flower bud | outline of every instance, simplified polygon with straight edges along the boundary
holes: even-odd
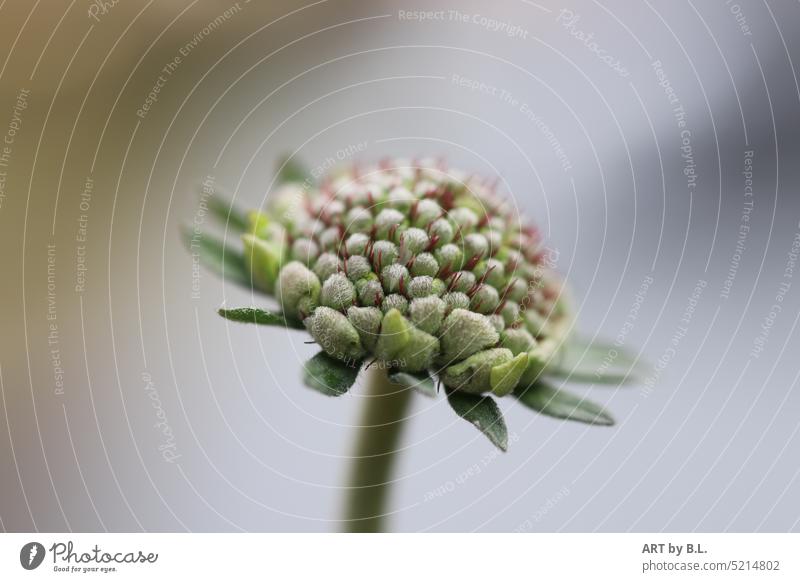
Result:
[[[413,221],[414,225],[420,228],[426,228],[437,219],[441,217],[443,212],[441,206],[436,202],[432,200],[423,198],[417,204],[414,210]]]
[[[374,242],[372,249],[371,255],[373,266],[376,272],[380,272],[384,267],[392,264],[397,260],[399,253],[396,245],[390,241],[382,240]]]
[[[302,320],[316,306],[320,293],[320,282],[316,275],[301,263],[293,260],[282,268],[278,277],[276,289],[276,296],[281,305],[283,312],[288,315]]]
[[[292,259],[300,262],[306,265],[313,263],[319,255],[319,247],[314,241],[304,238],[298,238],[293,242],[291,253]]]
[[[340,271],[343,266],[342,262],[336,254],[327,252],[320,255],[313,268],[314,273],[316,274],[320,281],[324,282],[331,275]]]
[[[398,311],[404,315],[408,309],[408,301],[403,295],[397,294],[388,294],[383,300],[381,307],[382,311],[385,313],[393,309]]]
[[[406,267],[400,264],[396,263],[384,268],[381,272],[381,281],[386,293],[405,292],[408,287],[410,278]]]
[[[535,338],[526,330],[518,328],[505,329],[501,334],[501,339],[500,346],[509,349],[515,355],[522,353],[526,353],[533,349],[536,344]]]
[[[460,229],[463,233],[467,233],[473,230],[478,225],[479,220],[474,211],[464,207],[456,207],[451,210],[448,216],[451,222],[455,225],[456,229]]]
[[[443,352],[441,361],[448,363],[464,359],[481,350],[494,345],[499,341],[499,335],[487,318],[482,315],[462,309],[454,309],[447,317],[442,325],[441,340]]]
[[[457,245],[451,243],[443,246],[435,250],[434,255],[438,262],[441,269],[445,269],[449,271],[456,271],[461,268],[463,259],[463,254],[461,250]]]
[[[482,258],[488,254],[489,246],[487,239],[482,234],[476,233],[466,234],[463,240],[464,244],[464,254],[469,260],[475,257]]]
[[[422,252],[428,246],[429,240],[428,235],[422,230],[418,228],[409,228],[402,233],[400,245],[400,252],[399,261],[404,264],[408,263],[412,258]]]
[[[466,294],[461,292],[452,292],[450,293],[446,293],[442,298],[446,304],[446,311],[448,314],[455,309],[469,309],[470,299]]]
[[[359,255],[365,255],[370,238],[366,234],[360,233],[354,233],[349,236],[345,244],[345,248],[348,256]]]
[[[408,211],[415,200],[415,197],[406,187],[399,186],[392,189],[389,193],[387,199],[389,204],[394,208],[404,213]]]
[[[242,239],[244,247],[244,256],[247,267],[250,272],[253,283],[256,287],[267,292],[273,291],[282,260],[282,254],[279,247],[270,242],[259,239],[249,234],[243,234]]]
[[[358,332],[345,315],[331,308],[320,306],[315,309],[312,315],[305,319],[304,324],[312,337],[326,353],[335,358],[345,361],[360,360],[365,354]]]
[[[438,297],[434,296],[429,296],[418,298],[411,301],[409,309],[409,316],[413,324],[419,329],[430,334],[436,334],[439,330],[445,317],[446,303]]]
[[[428,276],[423,276],[419,277],[414,277],[409,284],[408,293],[411,298],[416,298],[425,297],[433,294],[433,278]]]
[[[468,294],[476,284],[476,277],[471,271],[459,271],[452,274],[447,280],[448,288],[452,291]]]
[[[497,290],[493,287],[489,285],[483,285],[474,292],[471,301],[471,308],[478,313],[487,314],[492,314],[499,304],[499,296]]]
[[[341,243],[341,237],[339,229],[336,227],[332,227],[324,230],[319,237],[319,241],[321,248],[325,251],[337,253],[339,252]]]
[[[343,273],[337,273],[329,277],[322,286],[320,297],[320,301],[322,305],[338,310],[344,310],[355,303],[356,297],[356,292],[353,284]]]
[[[372,215],[368,210],[362,207],[352,207],[346,217],[345,227],[346,231],[352,233],[369,233],[372,226]]]
[[[498,396],[503,396],[512,391],[517,384],[527,364],[528,354],[513,356],[510,350],[503,348],[494,348],[475,353],[468,358],[445,369],[441,377],[444,384],[450,388],[465,392],[477,394],[488,392],[492,392]]]
[[[451,242],[454,237],[453,227],[447,219],[443,218],[439,218],[432,223],[428,229],[431,237],[435,240],[434,248],[439,248]]]
[[[378,239],[387,239],[392,231],[396,231],[404,221],[405,217],[402,213],[395,209],[391,208],[385,208],[378,213],[374,220],[375,234]]]
[[[384,297],[382,285],[375,279],[361,279],[355,283],[359,301],[363,306],[380,306]]]
[[[438,274],[439,268],[439,264],[431,253],[421,253],[415,257],[410,267],[410,271],[413,276],[427,276],[434,277]]]
[[[347,316],[348,320],[358,332],[362,345],[369,350],[373,350],[378,339],[383,315],[379,309],[374,307],[359,307],[351,306],[347,311]]]

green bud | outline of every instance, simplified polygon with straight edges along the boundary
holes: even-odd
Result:
[[[441,268],[451,271],[455,271],[461,268],[463,259],[463,254],[461,250],[457,245],[451,243],[443,246],[435,250],[434,255],[438,262]]]
[[[374,268],[376,272],[380,272],[384,267],[392,264],[398,259],[398,250],[396,245],[390,241],[381,240],[374,243],[372,250],[372,259]]]
[[[414,195],[406,188],[399,186],[392,189],[389,193],[387,199],[389,204],[394,208],[404,213],[406,213],[410,208],[415,199]]]
[[[432,200],[423,198],[416,205],[414,216],[414,225],[420,228],[427,228],[429,224],[430,224],[442,216],[442,208],[438,203]]]
[[[469,259],[476,257],[484,257],[488,254],[489,246],[486,237],[478,233],[472,233],[466,235],[463,240],[464,246],[464,255]]]
[[[384,268],[381,272],[381,279],[384,289],[387,293],[402,292],[408,289],[409,281],[409,274],[407,268],[401,264],[395,263]]]
[[[465,392],[477,394],[493,391],[492,380],[492,369],[514,361],[514,357],[508,348],[494,348],[475,353],[461,362],[447,367],[441,376],[442,381],[447,387]],[[507,387],[502,375],[494,380],[504,391]],[[517,374],[515,382],[520,378]]]
[[[507,327],[511,326],[517,322],[519,318],[519,304],[511,302],[506,302],[503,306],[501,310],[501,314]]]
[[[375,351],[376,355],[381,359],[385,361],[393,360],[398,353],[404,348],[409,341],[411,327],[398,309],[390,309],[384,316],[381,324],[380,335],[376,344]]]
[[[370,238],[366,234],[360,233],[355,233],[349,236],[345,244],[346,251],[349,256],[358,255],[365,255]]]
[[[400,241],[400,252],[399,261],[404,264],[408,263],[413,257],[421,253],[428,246],[429,240],[428,235],[422,230],[418,228],[409,228],[403,232]]]
[[[493,287],[489,285],[483,285],[473,294],[471,301],[471,308],[475,311],[484,314],[488,314],[493,313],[499,304],[499,296],[497,290]]]
[[[439,270],[439,264],[431,253],[421,253],[414,258],[411,266],[410,271],[413,276],[426,276],[435,277]]]
[[[501,347],[507,348],[515,355],[522,353],[527,353],[535,347],[536,342],[532,335],[527,330],[519,328],[505,329],[501,334]]]
[[[347,232],[360,233],[367,233],[370,231],[372,224],[372,215],[368,210],[362,207],[353,207],[347,214],[345,226]]]
[[[324,253],[319,256],[316,262],[313,269],[320,281],[324,282],[327,278],[341,270],[343,266],[341,261],[335,253]]]
[[[293,241],[291,253],[292,259],[308,265],[315,261],[319,255],[319,247],[314,241],[304,238],[300,238]]]
[[[372,273],[372,269],[368,259],[364,256],[356,255],[349,257],[346,261],[346,269],[347,276],[351,281],[355,282],[367,276]]]
[[[439,248],[451,242],[454,237],[453,227],[447,219],[443,218],[439,218],[432,223],[429,230],[431,237],[435,238],[436,242],[434,246],[435,248]]]
[[[383,300],[381,307],[382,311],[386,313],[393,309],[398,310],[401,314],[405,314],[408,309],[408,302],[406,298],[399,294],[388,294]]]
[[[448,215],[448,217],[454,225],[456,229],[460,228],[463,234],[471,232],[479,222],[479,219],[473,211],[464,207],[457,207],[452,209]]]
[[[442,325],[441,340],[443,352],[442,362],[448,363],[464,359],[481,350],[494,345],[499,341],[499,335],[486,316],[462,309],[454,309],[447,317]]]
[[[391,231],[396,232],[405,219],[405,215],[395,209],[389,208],[385,208],[378,213],[374,220],[375,234],[378,239],[387,239]]]
[[[440,342],[437,338],[423,331],[412,326],[408,327],[408,341],[403,347],[398,350],[393,359],[399,362],[399,365],[402,369],[413,372],[417,372],[425,370],[432,366],[435,358],[439,352]]]
[[[270,242],[262,240],[250,234],[243,234],[242,239],[244,247],[244,258],[254,284],[258,288],[268,292],[273,291],[282,260],[282,254],[279,247]]]
[[[445,301],[435,296],[428,296],[412,300],[409,309],[409,316],[413,324],[421,330],[431,334],[436,334],[439,330],[445,317],[446,305]]]
[[[447,280],[448,285],[451,291],[467,293],[476,285],[476,278],[474,274],[468,271],[460,271],[451,275]]]
[[[408,293],[411,298],[416,298],[425,297],[433,294],[433,278],[429,276],[414,277],[409,284]]]
[[[319,243],[324,251],[339,253],[341,242],[340,230],[336,227],[332,227],[324,230],[319,236]]]
[[[470,299],[466,294],[461,292],[452,292],[450,293],[446,293],[442,298],[445,302],[447,307],[445,311],[449,314],[454,309],[469,309]]]
[[[282,268],[278,277],[276,289],[276,296],[284,312],[288,315],[302,320],[316,306],[320,293],[320,282],[316,275],[301,263],[293,260]]]
[[[320,306],[315,309],[312,315],[305,319],[304,324],[312,337],[326,353],[335,358],[345,361],[360,360],[365,354],[358,332],[345,315],[331,308]]]
[[[322,305],[339,310],[344,310],[355,303],[356,295],[356,291],[352,282],[342,273],[337,273],[329,277],[322,286],[320,297]]]
[[[369,306],[380,306],[384,296],[382,285],[376,280],[362,279],[356,282],[356,287],[359,300],[362,305]]]
[[[347,317],[350,322],[357,331],[363,346],[372,352],[378,339],[383,315],[379,309],[374,307],[359,307],[351,306],[347,312]]]

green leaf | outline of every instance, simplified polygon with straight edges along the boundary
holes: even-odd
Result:
[[[615,345],[598,342],[589,343],[582,339],[573,339],[566,343],[546,369],[545,374],[578,382],[617,385],[638,382],[640,374],[640,366],[636,358],[625,350]]]
[[[565,391],[556,389],[542,382],[538,382],[527,388],[517,389],[516,394],[522,404],[540,413],[557,418],[607,426],[614,425],[614,419],[603,407],[586,399],[580,398]]]
[[[249,225],[246,214],[235,206],[228,200],[219,197],[216,194],[209,199],[208,205],[211,212],[221,223],[226,225],[229,229],[237,233],[241,233],[246,231]]]
[[[419,375],[406,372],[395,372],[388,375],[391,382],[411,388],[426,396],[435,398],[437,394],[436,386],[433,379],[424,373]]]
[[[508,439],[507,428],[503,417],[495,401],[489,396],[483,396],[456,391],[448,393],[448,401],[453,409],[459,416],[472,424],[488,437],[491,442],[501,450],[505,452],[508,446]]]
[[[293,183],[301,183],[310,178],[310,172],[300,163],[296,159],[289,156],[284,156],[278,166],[278,175],[276,180],[278,184]]]
[[[221,241],[202,233],[196,233],[191,227],[183,227],[182,232],[182,237],[187,248],[192,255],[198,257],[201,264],[226,280],[251,289],[251,279],[242,252],[232,248]]]
[[[305,329],[302,323],[298,321],[286,318],[283,314],[271,312],[256,308],[242,308],[228,309],[220,308],[217,313],[225,318],[237,322],[286,327],[294,329]]]
[[[355,366],[333,358],[323,352],[319,352],[304,364],[304,384],[328,396],[340,396],[346,393],[355,382],[361,366],[359,361]]]

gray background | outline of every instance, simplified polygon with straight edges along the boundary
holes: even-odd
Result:
[[[800,219],[798,159],[800,100],[796,70],[800,9],[796,2],[475,2],[425,3],[426,9],[459,10],[470,21],[411,22],[398,15],[422,6],[403,2],[242,3],[207,36],[202,29],[233,5],[226,2],[122,2],[91,19],[89,2],[9,2],[0,6],[0,134],[6,135],[20,88],[31,90],[14,142],[0,218],[4,266],[0,291],[2,407],[0,418],[0,525],[7,530],[204,530],[330,531],[336,529],[340,487],[363,389],[331,401],[300,385],[300,361],[316,352],[301,333],[227,325],[213,313],[220,304],[241,305],[260,300],[203,272],[198,299],[192,297],[192,260],[180,243],[177,229],[196,215],[198,184],[210,175],[245,207],[263,204],[280,153],[293,153],[313,168],[352,144],[367,144],[354,160],[375,161],[386,155],[443,155],[454,166],[502,178],[504,190],[544,232],[574,293],[582,332],[612,341],[625,323],[644,279],[653,278],[625,344],[650,365],[652,387],[575,387],[612,409],[619,423],[612,429],[557,422],[501,400],[513,442],[507,454],[498,454],[473,428],[455,418],[443,400],[415,399],[397,481],[392,528],[401,531],[783,531],[800,529],[798,338],[799,271],[784,277]],[[684,108],[698,184],[689,191],[675,117],[652,64],[658,60]],[[727,299],[720,296],[737,246],[744,199],[744,156],[754,151],[751,226]],[[53,296],[65,391],[57,395],[48,335],[47,244],[56,245]],[[144,120],[136,115],[165,65],[198,34],[202,37],[167,80]],[[88,217],[86,290],[76,293],[76,234],[81,213]],[[782,282],[791,283],[758,358],[750,355]],[[629,72],[621,77],[570,32],[583,31]],[[572,166],[565,171],[544,131],[521,111],[522,102],[552,131]],[[518,104],[452,82],[455,74],[513,94]],[[481,14],[520,27],[517,37],[488,29],[471,17]],[[672,343],[698,281],[706,281],[683,337]],[[159,421],[170,427],[177,460],[164,461]],[[90,209],[79,209],[86,177],[95,181]],[[580,16],[568,29],[561,9]]]

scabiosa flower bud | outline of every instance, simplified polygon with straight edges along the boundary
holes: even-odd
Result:
[[[321,289],[320,282],[316,275],[301,263],[293,260],[282,268],[277,282],[276,295],[284,312],[288,315],[301,320],[313,311],[317,305]]]
[[[408,300],[403,295],[397,294],[390,294],[385,297],[381,305],[381,308],[385,313],[393,309],[397,310],[402,314],[406,314],[408,307]]]
[[[434,294],[433,287],[434,278],[427,276],[420,276],[412,279],[409,285],[408,295],[412,298],[419,298]]]
[[[496,344],[499,339],[498,333],[487,318],[479,314],[463,309],[454,309],[446,318],[443,325],[442,338],[443,358],[448,361],[456,361],[466,358],[480,350]]]
[[[356,233],[368,233],[372,226],[372,215],[366,208],[360,207],[354,207],[348,212],[345,223],[345,228],[347,232]]]
[[[343,262],[335,253],[323,253],[318,258],[313,268],[314,273],[316,274],[320,281],[324,281],[333,274],[339,272],[343,267]]]
[[[434,296],[427,296],[412,300],[409,309],[409,316],[413,324],[421,330],[431,334],[436,334],[439,330],[444,319],[447,305],[441,298]]]
[[[292,259],[307,265],[317,259],[319,255],[319,246],[312,240],[304,238],[298,238],[292,245]]]
[[[348,307],[354,304],[356,297],[356,291],[352,282],[343,273],[337,273],[329,277],[322,286],[320,297],[320,303],[324,306],[339,310],[344,310]]]
[[[505,395],[519,384],[530,385],[553,359],[566,334],[569,314],[535,228],[524,225],[513,206],[505,203],[486,182],[440,165],[425,167],[422,161],[389,160],[377,165],[347,169],[327,179],[322,189],[292,187],[281,191],[264,212],[251,213],[245,243],[247,264],[254,285],[276,295],[287,318],[302,320],[312,336],[327,354],[346,361],[378,358],[394,369],[438,375],[448,390]]]
[[[378,240],[373,245],[371,251],[371,255],[373,266],[376,272],[380,272],[384,267],[395,263],[399,255],[397,247],[393,242],[385,240]]]
[[[346,239],[345,247],[346,251],[349,256],[358,255],[365,255],[370,239],[366,234],[360,233],[354,233]]]
[[[367,279],[363,278],[356,282],[356,286],[359,303],[364,306],[380,306],[384,298],[383,287],[377,279]]]
[[[445,369],[442,378],[444,384],[466,392],[479,393],[490,391],[499,396],[505,395],[515,387],[527,364],[528,354],[524,353],[514,357],[509,349],[501,348],[495,348],[476,353],[459,363]]]
[[[372,269],[368,259],[365,257],[359,255],[355,255],[348,258],[345,262],[345,269],[347,276],[350,280],[355,282],[367,276],[372,273]]]
[[[433,277],[437,275],[439,270],[439,264],[431,253],[421,253],[413,258],[410,269],[411,274],[416,277],[419,276],[428,276]]]
[[[335,358],[346,361],[360,359],[365,353],[357,330],[349,321],[347,317],[338,311],[324,306],[318,306],[312,314],[304,320],[304,324],[312,337],[326,353]]]
[[[381,272],[381,279],[384,289],[388,293],[396,292],[405,293],[408,288],[410,277],[407,268],[401,264],[394,264],[386,266]]]
[[[383,315],[379,309],[374,307],[361,307],[351,306],[347,311],[347,317],[350,322],[358,333],[362,344],[367,350],[373,350],[378,339]]]
[[[443,299],[446,303],[448,315],[453,309],[468,309],[470,302],[470,298],[465,293],[459,292],[452,292],[444,295]]]
[[[430,224],[441,217],[444,212],[437,202],[429,199],[423,199],[418,201],[413,213],[413,221],[414,225],[420,228],[425,228]]]
[[[375,233],[378,238],[387,239],[396,232],[399,227],[404,221],[405,217],[403,213],[393,208],[386,208],[379,212],[374,221]]]
[[[452,242],[454,235],[454,231],[452,226],[448,220],[443,217],[432,222],[428,228],[431,237],[434,242],[434,247],[438,248]]]

